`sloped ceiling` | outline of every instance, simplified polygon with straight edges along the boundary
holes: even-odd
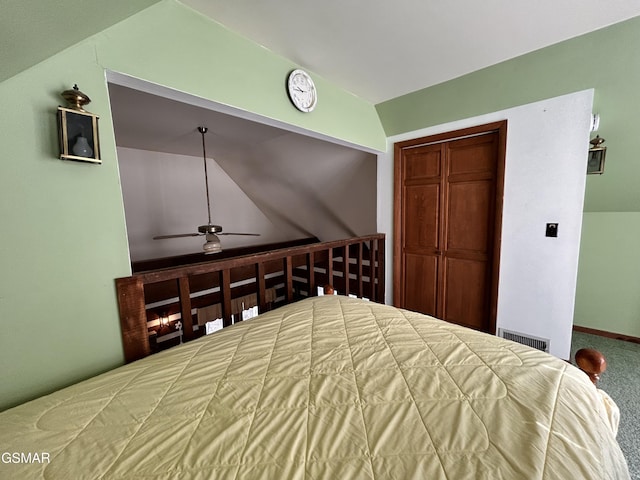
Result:
[[[579,0],[520,2],[505,0],[438,2],[431,0],[372,0],[365,2],[280,0],[276,1],[182,0],[183,4],[196,10],[234,31],[320,75],[332,83],[375,104],[423,88],[427,87],[558,42],[640,15],[640,2],[627,0]],[[175,0],[0,0],[0,82],[62,50],[158,2]]]
[[[333,0],[314,1],[286,0],[267,2],[263,0],[181,0],[186,4],[261,45],[309,69],[335,84],[375,104],[427,87],[606,26],[640,14],[640,1],[612,0],[605,2],[598,0],[540,0],[527,2],[508,0],[468,0],[446,1],[422,0],[371,0],[364,2]]]
[[[0,0],[0,82],[93,35],[160,1],[156,0],[57,0],[53,1],[31,0]]]

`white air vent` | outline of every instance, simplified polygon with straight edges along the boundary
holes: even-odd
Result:
[[[499,328],[498,331],[498,336],[545,352],[549,353],[549,347],[550,339],[545,339],[518,332],[511,331]]]

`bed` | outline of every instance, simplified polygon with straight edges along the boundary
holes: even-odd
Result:
[[[628,468],[609,425],[596,389],[584,373],[566,362],[529,347],[387,305],[340,295],[326,295],[307,298],[265,313],[212,334],[150,356],[0,414],[0,444],[5,453],[37,454],[37,462],[0,462],[0,478],[223,479],[628,479]]]

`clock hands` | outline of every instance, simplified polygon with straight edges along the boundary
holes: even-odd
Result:
[[[304,102],[306,104],[310,102],[311,102],[311,98],[309,98],[310,92],[309,88],[303,88],[303,86],[298,84],[292,87],[295,92],[300,92],[295,94],[299,99],[300,102]]]

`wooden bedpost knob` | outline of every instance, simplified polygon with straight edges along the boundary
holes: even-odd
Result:
[[[585,348],[577,351],[575,357],[576,362],[578,367],[588,375],[592,382],[596,385],[599,379],[601,374],[605,371],[607,366],[605,357],[602,353],[594,349]]]

